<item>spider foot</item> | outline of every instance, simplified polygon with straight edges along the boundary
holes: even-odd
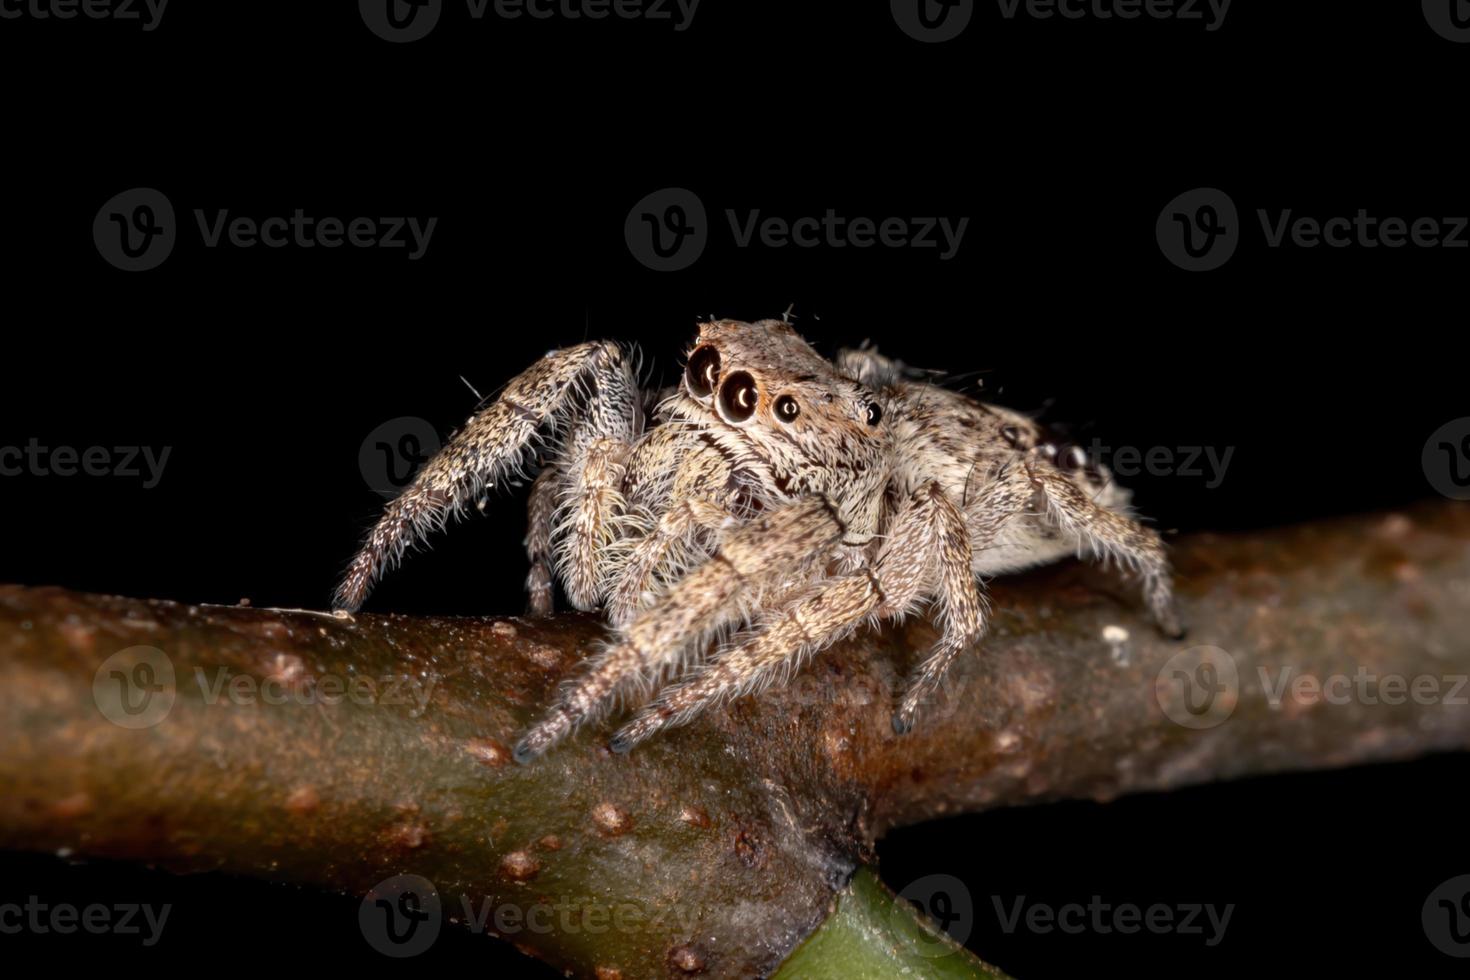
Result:
[[[1188,631],[1180,619],[1172,591],[1170,588],[1151,585],[1148,591],[1149,606],[1152,617],[1159,631],[1169,639],[1178,640],[1183,638]]]
[[[544,754],[549,748],[567,735],[572,727],[572,719],[564,710],[556,710],[528,731],[513,748],[512,755],[515,762],[524,765]]]
[[[1167,613],[1156,618],[1158,627],[1162,634],[1172,640],[1183,640],[1188,634],[1188,629],[1179,619],[1176,611],[1171,608]]]
[[[666,725],[669,716],[667,712],[655,708],[642,713],[632,721],[618,730],[611,738],[608,743],[610,750],[618,754],[625,754],[660,730]]]

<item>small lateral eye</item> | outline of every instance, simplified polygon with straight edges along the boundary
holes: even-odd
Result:
[[[755,411],[758,401],[758,389],[754,379],[748,372],[738,371],[729,375],[721,385],[718,400],[718,408],[725,421],[733,423],[743,422],[749,419]]]
[[[706,398],[714,391],[719,379],[721,360],[718,350],[712,346],[705,345],[695,350],[689,358],[686,370],[686,383],[691,394],[697,398]]]
[[[869,426],[876,426],[881,422],[883,415],[881,407],[876,403],[869,403],[866,412],[866,421]]]
[[[794,397],[790,395],[782,395],[776,401],[774,405],[775,414],[778,420],[789,423],[796,419],[800,413],[800,406]]]

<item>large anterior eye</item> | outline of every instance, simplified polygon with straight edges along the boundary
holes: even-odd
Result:
[[[706,398],[713,392],[718,382],[721,363],[719,352],[713,346],[702,346],[695,350],[689,358],[686,370],[686,383],[691,394],[697,398]]]
[[[718,408],[725,421],[734,423],[743,422],[750,418],[757,406],[758,398],[758,390],[754,378],[746,372],[738,371],[729,375],[721,385],[718,400]]]

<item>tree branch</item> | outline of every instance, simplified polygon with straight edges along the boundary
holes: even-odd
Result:
[[[823,654],[790,685],[734,704],[619,757],[604,749],[605,730],[590,731],[526,768],[510,762],[508,747],[602,630],[590,617],[545,621],[356,616],[140,601],[15,586],[0,590],[0,846],[152,861],[181,869],[222,869],[364,894],[388,876],[411,872],[434,882],[450,916],[491,908],[489,927],[557,966],[587,977],[768,974],[829,916],[839,892],[887,829],[940,815],[1071,796],[1097,799],[1249,774],[1387,760],[1470,745],[1470,717],[1454,679],[1470,672],[1470,507],[1440,502],[1395,515],[1344,519],[1244,536],[1194,535],[1175,546],[1188,641],[1165,641],[1143,621],[1130,587],[1075,563],[993,584],[994,628],[981,653],[961,658],[943,695],[908,736],[894,736],[889,721],[898,683],[935,637],[922,621],[858,637]]]

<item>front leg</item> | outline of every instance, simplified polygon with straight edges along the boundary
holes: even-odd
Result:
[[[631,448],[629,443],[618,438],[600,437],[584,447],[576,446],[565,464],[568,474],[561,492],[563,498],[554,529],[556,548],[556,565],[568,599],[575,608],[585,611],[595,609],[600,600],[603,581],[601,556],[609,542],[615,517],[622,511],[625,501],[619,488]]]
[[[932,681],[936,685],[955,654],[977,640],[984,630],[984,608],[970,565],[970,552],[964,518],[937,483],[929,483],[911,495],[896,517],[886,543],[875,564],[811,586],[778,613],[765,619],[747,638],[721,653],[688,681],[670,686],[613,737],[611,748],[623,753],[662,729],[687,723],[708,707],[760,688],[779,671],[794,672],[808,656],[845,636],[872,617],[891,618],[909,612],[928,595],[938,592],[945,632],[904,701],[911,715]]]
[[[655,593],[684,574],[697,563],[708,558],[708,542],[700,540],[700,532],[710,535],[737,523],[731,487],[736,484],[730,460],[715,450],[703,448],[688,452],[681,443],[670,456],[675,463],[666,498],[677,502],[664,511],[652,528],[639,527],[636,542],[616,566],[607,604],[608,622],[620,628],[628,623],[654,599]]]
[[[735,519],[730,510],[710,500],[696,497],[682,500],[666,510],[652,530],[636,543],[626,560],[618,567],[614,584],[610,591],[607,610],[609,622],[616,627],[626,625],[647,605],[654,588],[667,573],[678,572],[676,555],[691,548],[691,538],[700,530],[712,532]]]
[[[549,432],[564,431],[578,411],[580,402],[596,399],[597,392],[637,391],[630,356],[612,342],[592,342],[553,352],[511,381],[497,400],[476,415],[419,471],[411,485],[390,503],[351,564],[335,595],[334,608],[352,611],[358,609],[379,577],[400,560],[407,549],[479,499],[499,480],[522,473],[530,447]]]
[[[554,611],[554,593],[551,569],[551,551],[553,522],[561,474],[556,466],[549,466],[539,474],[532,487],[528,502],[528,527],[525,545],[530,565],[526,585],[528,596],[528,614],[535,617],[550,617]]]
[[[732,530],[713,557],[678,582],[658,603],[643,611],[621,633],[616,641],[593,656],[581,676],[564,685],[553,708],[516,745],[513,757],[522,764],[541,754],[583,722],[595,717],[623,690],[657,675],[684,655],[685,651],[742,617],[744,605],[755,598],[769,582],[774,568],[786,574],[805,575],[811,563],[831,553],[846,531],[832,506],[822,498],[806,498]]]
[[[1032,485],[1043,494],[1052,517],[1060,528],[1074,534],[1103,560],[1116,559],[1120,565],[1138,572],[1142,579],[1145,602],[1162,633],[1173,639],[1181,638],[1185,631],[1178,617],[1174,602],[1172,576],[1162,539],[1156,532],[1127,516],[1100,506],[1085,492],[1036,450],[1031,450],[1026,461],[1026,473]]]
[[[937,620],[942,626],[941,638],[910,679],[906,691],[892,720],[894,731],[903,735],[911,730],[920,707],[937,691],[957,654],[981,641],[987,626],[988,610],[974,571],[971,533],[965,517],[937,483],[931,483],[921,492],[927,495],[926,515],[932,540],[928,542],[937,574],[936,596]],[[895,551],[914,549],[918,543],[895,543]],[[996,512],[993,526],[996,530],[1009,515]],[[988,540],[995,532],[982,523],[982,540]]]

